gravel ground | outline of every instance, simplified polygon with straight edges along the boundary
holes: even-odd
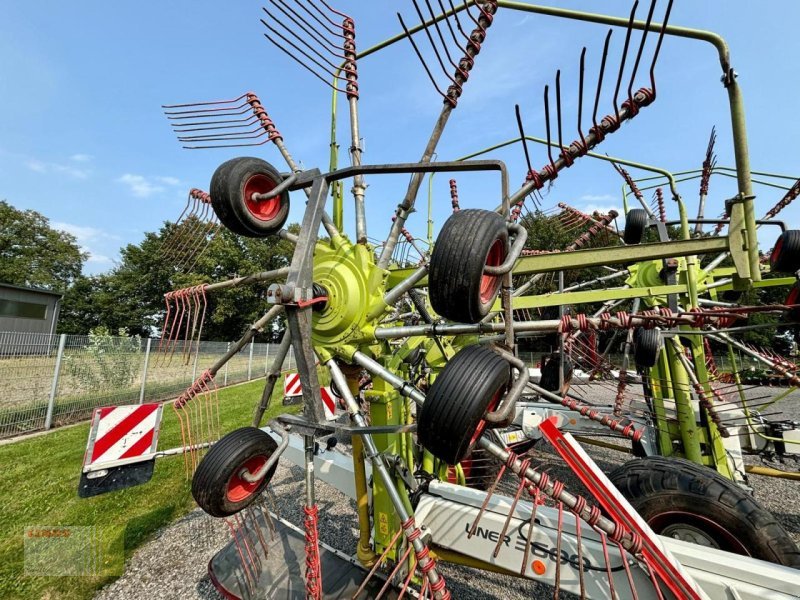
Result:
[[[216,599],[221,598],[209,581],[207,567],[209,559],[231,539],[224,521],[210,518],[198,509],[160,532],[128,561],[124,575],[95,595],[98,600],[123,600],[143,598],[164,599]],[[530,581],[444,564],[441,569],[456,599],[502,599],[550,597],[553,592]],[[317,498],[320,507],[319,532],[322,541],[349,554],[354,552],[357,539],[355,503],[327,484],[318,483]],[[756,497],[762,505],[773,513],[796,542],[800,545],[800,482],[752,475],[750,479]],[[302,524],[300,499],[303,495],[303,474],[300,468],[281,463],[273,479],[270,503],[272,510],[292,523]],[[564,480],[573,490],[576,483],[569,472],[555,455],[539,444],[533,452],[535,458],[552,466],[551,474]],[[589,447],[589,452],[602,469],[609,470],[631,458],[629,454],[598,447]],[[800,420],[800,403],[792,399],[783,406],[784,417]],[[593,386],[583,386],[575,391],[591,394],[593,401],[600,402],[610,392]],[[754,398],[782,391],[774,388],[753,388],[747,395]],[[749,457],[745,460],[751,464],[759,464],[759,458]]]

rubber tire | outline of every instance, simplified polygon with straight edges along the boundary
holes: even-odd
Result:
[[[567,356],[562,362],[560,354],[554,352],[544,363],[541,370],[541,377],[539,382],[539,386],[551,392],[559,394],[559,365],[562,369],[565,388],[568,389],[572,378],[574,367],[572,360]]]
[[[457,464],[469,455],[473,436],[486,413],[490,403],[498,392],[506,389],[510,379],[510,364],[489,348],[479,345],[463,348],[446,364],[432,385],[419,412],[417,433],[419,442],[437,458],[451,465]]]
[[[800,304],[800,282],[796,282],[790,290],[784,302],[785,305],[791,305]],[[784,317],[787,320],[793,322],[800,322],[800,307],[788,309]]]
[[[647,226],[648,216],[644,209],[635,208],[628,211],[623,235],[624,243],[630,245],[635,245],[641,243]]]
[[[479,209],[466,209],[454,213],[445,223],[436,240],[430,262],[428,284],[429,297],[433,309],[441,316],[456,322],[477,323],[488,313],[500,289],[499,285],[492,298],[486,302],[481,302],[480,289],[483,272],[490,251],[497,239],[507,247],[508,233],[504,219],[496,212]]]
[[[281,229],[288,218],[290,205],[289,192],[285,191],[280,196],[280,206],[276,215],[268,220],[262,220],[254,216],[246,205],[244,189],[245,184],[253,176],[262,175],[272,179],[276,185],[283,181],[277,169],[267,162],[255,157],[237,157],[221,164],[215,171],[212,177],[210,187],[211,202],[214,211],[222,224],[234,233],[247,237],[263,238],[273,235]]]
[[[239,512],[251,504],[260,494],[272,478],[277,467],[277,463],[268,471],[257,487],[249,496],[238,502],[232,502],[227,496],[228,482],[242,467],[247,460],[259,456],[271,457],[278,445],[268,433],[253,427],[243,427],[229,433],[212,446],[200,462],[195,472],[192,482],[192,495],[197,503],[205,512],[214,517],[227,517]]]
[[[800,550],[775,518],[741,487],[708,468],[684,459],[653,456],[628,462],[608,474],[611,481],[648,524],[667,512],[680,511],[709,520],[724,528],[745,546],[752,557],[796,568],[800,567]],[[727,547],[720,543],[723,550]]]
[[[635,333],[634,340],[634,358],[636,365],[640,368],[650,368],[655,366],[663,343],[660,330],[656,329],[650,329],[638,328]]]
[[[776,242],[776,244],[770,256],[770,268],[774,272],[794,273],[800,269],[800,230],[787,230],[781,234]]]

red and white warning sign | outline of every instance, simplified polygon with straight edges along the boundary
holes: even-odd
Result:
[[[107,407],[95,409],[92,418],[92,426],[84,459],[84,472],[153,459],[156,451],[162,414],[162,405],[158,403],[145,404]]]
[[[321,387],[320,389],[322,401],[326,419],[330,421],[336,419],[336,401],[329,387]]]
[[[286,373],[284,381],[284,396],[289,397],[298,396],[302,395],[302,388],[299,373]]]
[[[303,393],[299,373],[286,373],[284,381],[284,396],[289,397],[301,396]],[[321,387],[320,392],[326,419],[329,420],[334,420],[337,418],[336,413],[336,400],[329,387]]]

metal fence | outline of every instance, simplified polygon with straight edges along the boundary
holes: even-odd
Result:
[[[88,418],[94,408],[101,406],[165,400],[175,397],[188,387],[194,379],[225,353],[231,345],[226,342],[200,342],[193,353],[184,353],[180,346],[171,353],[159,352],[160,339],[148,339],[90,335],[59,335],[0,332],[0,439],[76,422]],[[263,377],[279,345],[251,343],[229,361],[217,375],[216,382],[220,387]],[[294,369],[294,360],[291,350],[283,368]]]

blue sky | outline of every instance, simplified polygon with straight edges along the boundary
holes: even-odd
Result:
[[[328,166],[330,90],[265,41],[260,2],[213,2],[206,0],[159,2],[4,2],[0,5],[0,197],[18,208],[39,210],[57,226],[75,234],[91,255],[84,272],[97,273],[113,268],[120,245],[135,242],[181,212],[189,187],[206,188],[217,164],[240,154],[259,156],[285,169],[274,146],[234,150],[190,151],[180,149],[160,109],[160,104],[236,97],[249,89],[258,93],[294,155],[307,167]],[[578,61],[582,44],[587,46],[587,83],[596,76],[605,28],[501,9],[439,148],[438,158],[446,161],[515,136],[514,103],[520,103],[528,134],[543,136],[542,88],[562,69],[565,138],[574,139]],[[795,109],[800,89],[800,39],[796,34],[800,3],[792,1],[676,0],[671,23],[716,31],[727,39],[745,98],[752,167],[800,177],[800,124]],[[719,81],[720,71],[714,48],[702,42],[667,37],[658,70],[659,100],[601,145],[598,151],[678,171],[700,167],[711,126],[718,126],[718,165],[734,165],[726,93]],[[366,150],[364,162],[404,162],[418,160],[441,104],[406,41],[365,59],[359,64],[361,128]],[[564,201],[583,209],[621,207],[621,181],[608,164],[584,159],[562,174],[545,198],[545,207]],[[400,31],[395,11],[414,22],[411,0],[375,2],[341,0],[336,6],[356,18],[358,48],[364,48]],[[392,176],[367,180],[369,237],[384,238],[393,209],[404,193],[407,177]],[[462,206],[494,207],[499,201],[497,180],[492,176],[458,176]],[[561,6],[627,16],[629,1],[564,1]],[[449,213],[447,176],[434,179],[434,216],[438,228]],[[526,173],[520,148],[516,147],[489,155],[507,161],[514,187]],[[719,215],[723,200],[736,192],[732,180],[712,180],[709,215]],[[779,190],[756,186],[759,216],[782,195]],[[408,225],[413,234],[425,237],[425,193]],[[679,188],[692,213],[697,200],[697,182],[687,182]],[[345,163],[347,115],[341,98],[338,124]],[[615,70],[623,39],[620,29],[612,42],[609,69]],[[547,161],[542,147],[532,147],[534,167],[539,168]],[[303,202],[296,195],[290,219],[300,220]],[[798,209],[792,206],[782,216],[791,224],[797,221]],[[346,200],[347,231],[352,231],[351,199]],[[605,93],[600,112],[610,112],[610,95]],[[769,247],[775,235],[764,231],[762,247]]]

